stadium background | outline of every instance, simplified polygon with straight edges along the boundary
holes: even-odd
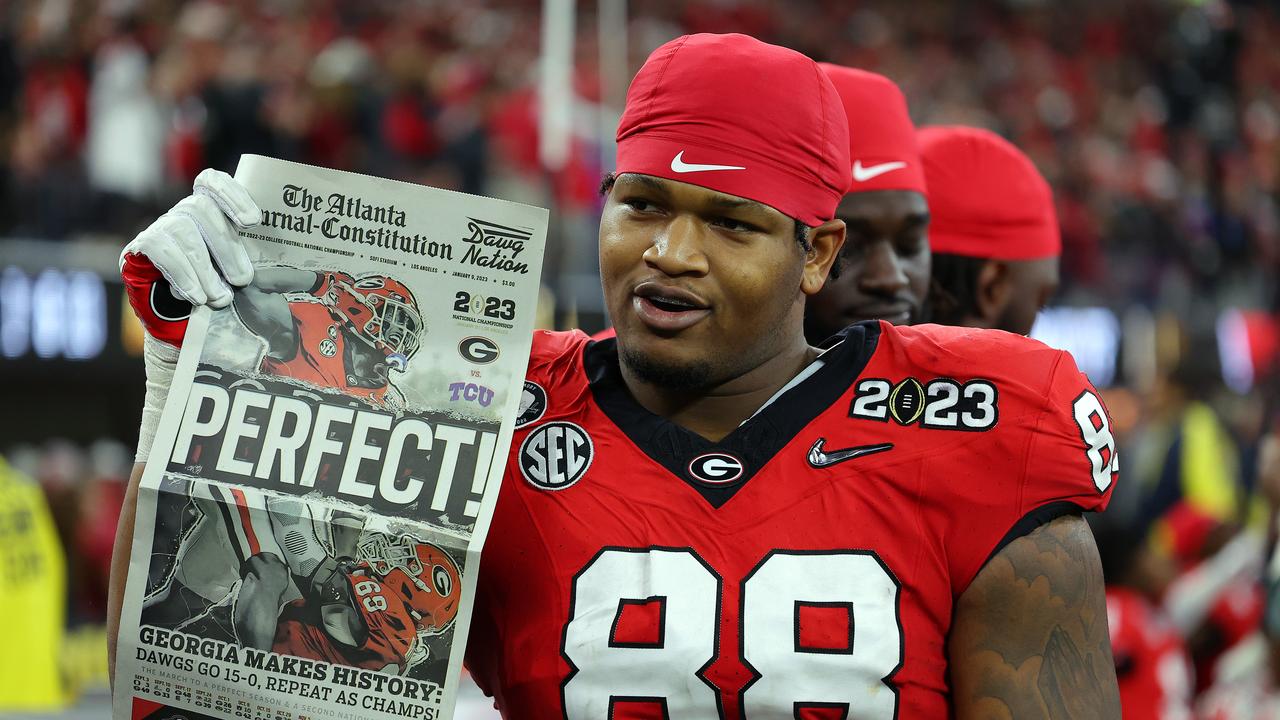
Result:
[[[628,79],[654,46],[685,32],[745,32],[825,60],[882,72],[903,86],[916,124],[959,123],[991,127],[1028,153],[1053,186],[1063,234],[1062,287],[1033,334],[1072,352],[1107,396],[1126,460],[1114,513],[1144,523],[1188,502],[1201,522],[1226,535],[1257,516],[1257,449],[1274,417],[1280,154],[1280,9],[1268,3],[1175,0],[950,2],[723,0],[489,2],[296,0],[12,0],[0,4],[0,374],[4,388],[0,441],[8,482],[41,489],[65,560],[65,592],[50,591],[48,612],[65,613],[65,633],[36,639],[56,648],[61,678],[48,710],[78,717],[106,717],[103,623],[108,560],[142,400],[140,331],[128,311],[115,268],[120,248],[144,225],[185,194],[203,166],[233,171],[239,153],[252,152],[532,203],[553,209],[539,324],[597,330],[605,324],[595,266],[598,178],[611,166],[612,132]],[[1185,551],[1186,531],[1161,525],[1152,542],[1170,552]],[[0,655],[21,652],[10,640],[26,617],[0,617]],[[0,671],[0,702],[37,691],[9,686]],[[0,545],[13,544],[23,527],[0,521]]]

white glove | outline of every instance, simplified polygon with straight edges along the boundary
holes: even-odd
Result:
[[[237,231],[261,223],[261,211],[243,186],[224,172],[207,168],[196,177],[192,194],[182,200],[134,238],[122,251],[120,263],[126,282],[131,280],[131,263],[140,260],[148,261],[170,284],[174,295],[194,304],[208,304],[216,308],[226,307],[231,301],[230,285],[243,287],[252,281],[253,269]]]
[[[144,344],[144,357],[147,373],[147,389],[136,459],[143,460],[149,452],[185,332],[191,306],[207,304],[215,308],[225,308],[232,300],[231,286],[243,287],[252,281],[253,269],[238,231],[259,224],[262,213],[243,186],[222,171],[206,169],[195,180],[192,195],[184,198],[126,245],[120,256],[120,269],[130,303],[148,335]]]

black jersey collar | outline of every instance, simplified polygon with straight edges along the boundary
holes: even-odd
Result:
[[[634,400],[623,380],[619,366],[616,338],[590,343],[584,348],[583,363],[596,404],[644,453],[699,492],[714,507],[719,508],[730,499],[796,435],[837,400],[861,373],[875,349],[881,332],[878,320],[852,324],[824,343],[823,366],[812,375],[778,397],[721,440],[715,443],[642,407]]]

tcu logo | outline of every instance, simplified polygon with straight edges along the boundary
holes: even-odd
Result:
[[[521,471],[527,481],[536,487],[547,490],[560,490],[571,486],[583,476],[589,467],[593,458],[593,443],[585,430],[573,423],[556,421],[544,424],[532,431],[522,443],[518,459]]]
[[[472,402],[477,402],[483,407],[489,407],[495,393],[489,388],[473,383],[454,382],[448,386],[451,393],[451,401],[455,402],[460,399]]]
[[[741,460],[730,454],[719,452],[714,452],[701,455],[693,459],[688,466],[688,472],[695,479],[708,484],[721,485],[732,483],[741,478],[744,472],[744,465]]]

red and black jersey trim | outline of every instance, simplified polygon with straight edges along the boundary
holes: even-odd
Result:
[[[879,320],[852,324],[823,344],[830,349],[822,357],[824,364],[819,370],[770,404],[718,442],[714,442],[649,411],[636,402],[626,387],[619,369],[616,338],[588,343],[583,352],[584,367],[596,404],[645,454],[692,487],[713,507],[719,508],[731,499],[745,484],[810,423],[836,402],[857,379],[876,349],[881,333]],[[710,484],[691,474],[689,468],[695,458],[712,452],[730,455],[742,461],[742,474],[732,482]]]
[[[974,575],[974,580],[984,567],[1010,543],[1061,517],[1069,515],[1081,516],[1087,509],[1082,507],[1079,503],[1068,500],[1061,500],[1046,503],[1031,510],[1014,523],[992,550]]]

